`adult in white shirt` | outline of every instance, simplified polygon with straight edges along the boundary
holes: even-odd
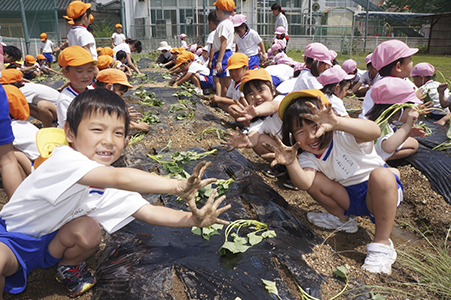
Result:
[[[278,27],[284,27],[285,29],[285,35],[286,43],[287,45],[289,40],[288,35],[288,24],[287,19],[285,15],[285,10],[284,12],[280,4],[276,3],[274,3],[271,7],[272,12],[275,17],[276,15],[275,26],[275,31],[277,31]]]

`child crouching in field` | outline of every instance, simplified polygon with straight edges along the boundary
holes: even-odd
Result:
[[[17,189],[9,203],[5,205],[0,213],[0,289],[12,293],[20,293],[25,288],[27,275],[35,268],[56,266],[56,279],[65,284],[72,296],[80,295],[96,283],[95,277],[87,270],[84,260],[96,250],[101,240],[100,225],[110,234],[136,219],[155,225],[176,227],[207,226],[215,223],[228,224],[217,216],[231,207],[218,208],[225,197],[214,200],[214,192],[203,208],[197,209],[195,202],[195,195],[198,190],[216,179],[201,179],[209,163],[202,162],[194,169],[192,177],[182,180],[175,180],[132,168],[114,168],[109,165],[118,159],[127,143],[129,120],[126,103],[115,93],[106,89],[97,89],[83,92],[73,100],[67,112],[67,120],[64,129],[69,146],[62,145],[54,149],[51,156],[38,167]],[[138,193],[164,193],[178,195],[188,203],[191,212],[173,210],[162,206],[152,206]]]
[[[278,146],[266,145],[273,153],[264,156],[268,158],[273,158],[272,165],[281,164],[286,165],[291,180],[299,189],[307,191],[328,213],[307,212],[307,219],[321,228],[341,230],[350,233],[355,233],[358,229],[355,219],[350,215],[369,216],[375,224],[375,233],[372,243],[367,245],[367,255],[362,268],[370,272],[390,274],[392,265],[397,256],[392,242],[389,238],[398,206],[402,200],[402,186],[398,178],[400,173],[395,169],[385,168],[385,163],[375,152],[373,142],[381,134],[378,125],[372,121],[361,119],[339,117],[334,113],[325,96],[318,90],[305,90],[288,94],[282,101],[279,108],[279,113],[283,121],[282,130],[283,143],[275,136]],[[298,149],[302,153],[297,157]]]

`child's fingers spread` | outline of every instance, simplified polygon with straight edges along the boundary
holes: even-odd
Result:
[[[279,146],[283,146],[283,144],[279,137],[275,134],[273,133],[270,134],[270,135],[275,141]]]
[[[307,119],[313,121],[314,116],[311,114],[300,114],[299,117],[305,119]]]
[[[200,175],[200,177],[202,177],[204,172],[205,172],[206,168],[211,164],[211,162],[201,161],[195,168],[193,172],[192,176],[199,177],[199,173]]]
[[[226,221],[222,219],[218,218],[217,217],[216,224],[228,225],[231,223],[228,221]]]
[[[262,143],[262,146],[268,150],[274,152],[275,152],[276,148],[272,145],[268,143]]]

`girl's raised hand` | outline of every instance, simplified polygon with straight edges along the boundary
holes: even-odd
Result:
[[[332,109],[332,105],[325,106],[319,96],[317,96],[319,107],[318,109],[314,104],[310,102],[306,102],[306,104],[311,110],[313,114],[300,114],[300,117],[310,120],[318,124],[318,128],[316,133],[316,137],[318,138],[328,131],[332,131],[334,127],[337,123],[337,117]]]
[[[237,126],[236,129],[237,134],[230,134],[230,138],[225,136],[222,138],[226,141],[221,141],[221,144],[228,145],[232,146],[226,151],[231,151],[237,148],[245,148],[249,146],[252,146],[250,141],[247,135],[245,135]]]
[[[262,143],[263,146],[268,150],[273,153],[262,154],[263,158],[273,159],[270,165],[273,167],[278,164],[289,165],[293,163],[296,159],[299,147],[299,143],[298,142],[294,145],[290,147],[284,145],[280,139],[276,135],[272,133],[271,137],[277,142],[277,147],[267,143]]]

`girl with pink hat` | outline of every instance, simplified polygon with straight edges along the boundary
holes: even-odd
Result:
[[[344,71],[348,74],[354,75],[354,77],[351,81],[350,91],[352,92],[352,88],[358,83],[361,77],[361,76],[366,72],[357,68],[357,62],[352,59],[347,59],[349,60],[345,60],[341,66]]]
[[[283,32],[285,41],[285,45],[287,45],[289,40],[288,33],[288,24],[287,19],[285,15],[285,12],[279,3],[274,3],[271,7],[272,12],[275,17],[276,15],[275,26],[275,31],[277,32],[280,27],[284,28],[286,30]],[[281,32],[281,30],[278,31]],[[285,47],[284,50],[285,52]]]
[[[317,77],[324,71],[332,66],[332,60],[331,53],[329,49],[324,45],[320,43],[312,43],[306,46],[304,55],[305,68],[301,72],[295,84],[293,91],[296,91],[310,89],[321,89],[322,85],[318,82]]]
[[[343,102],[344,97],[345,97],[350,86],[353,75],[349,75],[338,65],[330,68],[325,71],[317,78],[319,83],[324,86],[321,90],[326,96],[331,104],[336,114],[343,117],[349,117]]]
[[[249,70],[251,70],[259,68],[259,56],[258,54],[260,49],[262,53],[262,59],[264,63],[267,59],[267,56],[264,45],[263,41],[259,35],[255,30],[249,28],[246,23],[247,19],[245,15],[241,14],[236,14],[231,18],[234,27],[236,48],[236,52],[243,53],[249,57]]]
[[[180,34],[181,43],[181,47],[186,48],[184,49],[188,49],[188,46],[186,41],[187,35],[185,33],[181,33],[183,34]]]
[[[372,59],[373,53],[371,53],[366,56],[365,61],[367,69],[367,72],[363,73],[360,77],[359,81],[354,86],[352,89],[353,93],[358,97],[363,97],[367,94],[366,93],[376,82],[382,78],[379,74],[377,69],[373,67],[371,59]]]

